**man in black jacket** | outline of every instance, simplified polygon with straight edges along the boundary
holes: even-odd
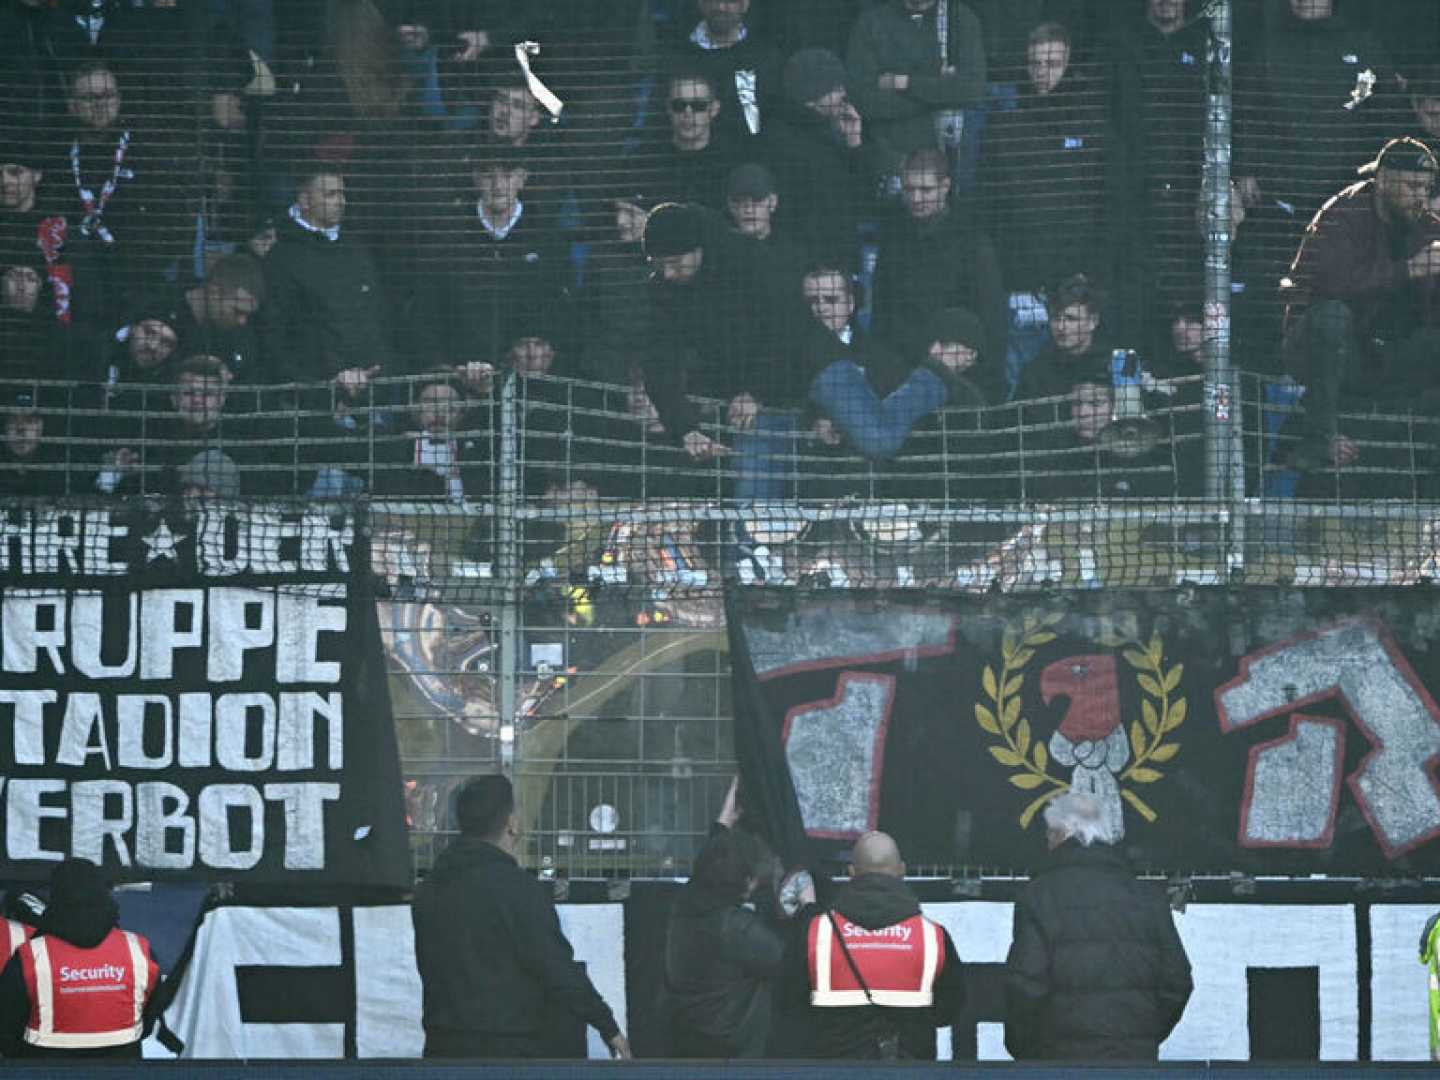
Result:
[[[1117,839],[1097,798],[1072,791],[1050,802],[1044,814],[1055,862],[1026,885],[1014,908],[1014,939],[1007,960],[1006,1047],[1015,1059],[1095,1060],[1156,1060],[1160,1044],[1179,1020],[1193,988],[1190,966],[1163,893],[1153,885],[1137,882],[1114,843]]]
[[[333,381],[342,392],[355,398],[363,395],[374,375],[400,374],[392,369],[379,272],[369,253],[342,234],[347,204],[344,178],[333,165],[315,164],[302,174],[293,205],[264,266],[271,301],[262,308],[259,329],[270,370],[276,381]]]
[[[500,774],[471,779],[458,793],[457,814],[461,835],[452,843],[417,890],[413,906],[417,963],[422,982],[426,1057],[523,1058],[559,1057],[560,1034],[546,1018],[580,1020],[598,1029],[616,1058],[630,1058],[630,1049],[611,1012],[573,956],[549,893],[517,864],[514,854],[520,835],[512,784]]]

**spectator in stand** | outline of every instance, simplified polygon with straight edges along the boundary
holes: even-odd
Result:
[[[140,388],[172,383],[180,354],[182,319],[170,304],[139,305],[126,323],[112,334],[102,334],[90,355],[73,367],[71,377],[82,383],[79,400],[82,407],[115,412],[141,412],[147,409],[147,397],[154,393]]]
[[[805,49],[792,56],[785,65],[785,102],[779,110],[771,147],[778,177],[778,187],[790,231],[810,253],[841,259],[844,266],[854,266],[858,261],[859,221],[873,204],[880,168],[860,115],[848,97],[845,67],[836,55],[823,49]]]
[[[171,412],[149,413],[130,418],[125,432],[118,432],[112,441],[121,444],[104,454],[94,488],[106,494],[179,494],[181,485],[179,470],[205,450],[221,450],[229,461],[257,465],[262,462],[253,445],[249,445],[255,430],[227,408],[231,376],[219,356],[192,355],[179,365],[170,396]],[[261,486],[251,474],[242,485],[242,494],[256,494]],[[205,459],[219,465],[219,458]]]
[[[273,77],[262,87],[257,71],[260,66],[258,59],[226,37],[218,37],[208,42],[200,103],[202,112],[208,119],[197,150],[203,170],[199,183],[198,204],[193,209],[197,226],[196,244],[199,254],[194,274],[203,277],[209,260],[239,250],[252,235],[260,184],[255,153],[259,132],[259,100],[274,93]]]
[[[1086,275],[1076,275],[1060,285],[1050,299],[1047,342],[1022,372],[1014,392],[1014,401],[1026,402],[1068,394],[1080,372],[1094,371],[1111,362],[1113,350],[1098,332],[1101,327],[1103,295]]]
[[[39,248],[32,246],[0,246],[0,353],[3,357],[0,366],[5,377],[55,377],[64,366],[67,342],[62,325],[57,320],[51,295],[51,282],[46,276],[47,267]]]
[[[708,74],[697,69],[676,71],[666,81],[666,107],[668,111],[668,138],[645,157],[640,167],[661,193],[677,202],[696,203],[715,209],[722,205],[724,179],[737,163],[737,150],[732,139],[719,130],[716,122],[721,109],[714,83]]]
[[[218,449],[207,449],[196,454],[176,469],[175,494],[186,500],[199,499],[236,501],[241,496],[241,473],[238,465],[228,454]]]
[[[904,160],[901,191],[902,209],[891,217],[881,232],[875,280],[874,330],[907,355],[921,355],[929,343],[922,340],[931,315],[944,308],[962,306],[974,311],[984,322],[989,335],[984,352],[991,356],[1000,355],[1005,338],[1005,301],[999,265],[989,237],[965,210],[950,205],[951,180],[945,156],[933,148],[913,152]]]
[[[984,103],[988,76],[981,26],[973,11],[958,0],[885,0],[861,14],[851,34],[847,55],[853,97],[891,174],[897,174],[906,158],[917,150],[943,147],[949,163],[958,163],[964,127],[964,110]]]
[[[48,417],[37,408],[37,392],[34,388],[8,394],[10,408],[5,413],[3,439],[0,443],[0,495],[42,497],[68,493],[65,469],[66,451],[60,431],[46,432],[47,426],[63,429],[63,417]]]
[[[763,164],[747,163],[733,169],[725,182],[725,210],[736,231],[750,243],[752,256],[763,279],[761,286],[766,296],[791,296],[804,271],[805,255],[801,248],[790,242],[786,229],[776,236],[774,220],[780,202],[773,174]]]
[[[769,306],[773,299],[761,296],[747,247],[713,214],[699,207],[665,204],[653,211],[647,220],[644,245],[654,270],[650,289],[651,325],[655,332],[644,364],[645,386],[668,436],[694,459],[705,461],[729,452],[728,448],[701,430],[701,413],[688,397],[699,396],[725,401],[727,423],[743,433],[753,430],[764,409],[788,409],[802,403],[808,376],[794,365],[779,366],[771,362],[775,319]],[[767,474],[766,458],[760,453],[741,472],[757,480]]]
[[[1033,409],[1024,435],[1022,471],[1009,497],[1033,501],[1065,499],[1165,498],[1203,493],[1203,475],[1198,468],[1203,443],[1197,439],[1177,444],[1170,413],[1142,421],[1137,417],[1118,417],[1113,375],[1108,358],[1100,365],[1087,364],[1067,372],[1071,381],[1054,412],[1054,422],[1037,423]]]
[[[102,321],[116,312],[128,289],[155,287],[188,256],[193,222],[187,219],[191,170],[179,164],[180,146],[156,115],[140,115],[131,106],[121,82],[111,67],[99,62],[83,65],[71,74],[67,102],[69,125],[55,129],[45,171],[53,177],[64,177],[65,197],[56,192],[55,210],[69,219],[68,244],[86,252],[95,303],[86,300],[87,316],[96,315]]]
[[[736,143],[757,138],[765,132],[765,123],[778,89],[782,60],[779,50],[768,36],[746,22],[752,0],[695,0],[701,20],[689,34],[684,51],[685,62],[709,76],[721,107],[716,123]],[[786,0],[768,0],[780,4]]]
[[[270,301],[261,310],[258,331],[271,378],[304,382],[331,381],[350,400],[364,401],[377,374],[398,375],[388,339],[385,298],[381,290],[378,270],[368,251],[343,235],[347,207],[345,178],[332,166],[319,162],[304,170],[278,240],[264,261]]]
[[[1434,151],[1440,150],[1440,66],[1425,66],[1417,69],[1407,76],[1406,89],[1408,96],[1409,115],[1405,119],[1405,129],[1400,134],[1409,135],[1425,143]]]
[[[1299,221],[1306,221],[1339,186],[1345,184],[1355,168],[1370,158],[1385,133],[1384,99],[1395,86],[1392,67],[1378,37],[1335,12],[1333,0],[1288,0],[1288,5],[1278,5],[1265,31],[1264,73],[1273,135],[1262,157],[1256,154],[1256,173],[1241,176],[1248,203],[1258,202],[1261,195],[1297,205]],[[1365,72],[1374,76],[1375,97],[1367,90],[1352,99]],[[1325,153],[1317,155],[1314,148],[1325,147]]]
[[[0,247],[18,249],[22,247],[38,250],[43,256],[55,317],[63,325],[71,325],[75,269],[66,246],[68,224],[65,217],[54,212],[52,187],[45,186],[44,154],[33,140],[17,135],[0,142]]]
[[[537,311],[554,312],[567,306],[564,251],[557,245],[555,220],[525,197],[530,177],[527,151],[494,145],[479,148],[471,156],[474,202],[462,203],[460,220],[451,221],[433,246],[434,256],[446,270],[429,283],[420,305],[422,320],[417,334],[430,367],[474,362],[494,363],[513,339],[509,322]]]
[[[1305,387],[1304,416],[1287,429],[1299,441],[1288,454],[1292,465],[1329,490],[1333,470],[1391,463],[1384,451],[1364,453],[1355,428],[1373,429],[1369,421],[1340,417],[1339,413],[1437,414],[1440,402],[1432,372],[1434,355],[1440,347],[1440,219],[1429,207],[1437,176],[1437,157],[1420,141],[1402,137],[1388,142],[1362,181],[1342,190],[1312,219],[1281,291],[1288,301],[1284,350],[1285,365]],[[1386,490],[1410,497],[1414,490],[1403,476]],[[1429,447],[1418,448],[1423,461],[1428,462]]]
[[[1070,32],[1059,23],[1045,23],[1030,32],[1027,48],[1027,81],[1019,93],[1015,109],[990,116],[981,168],[981,183],[986,225],[993,235],[1006,237],[1002,249],[1005,290],[1009,292],[1010,327],[1006,367],[1012,386],[1043,343],[1042,329],[1047,317],[1045,295],[1055,283],[1081,271],[1093,274],[1108,268],[1106,167],[1109,120],[1103,89],[1071,68]]]
[[[180,340],[182,351],[199,351],[223,357],[233,379],[242,384],[287,380],[285,369],[268,368],[255,325],[256,317],[268,295],[264,264],[247,251],[222,258],[212,266],[205,280],[178,290],[158,303],[144,306],[167,311]]]
[[[622,385],[637,379],[651,336],[648,319],[651,270],[643,249],[645,223],[649,212],[664,201],[647,192],[622,190],[610,200],[613,225],[603,264],[592,277],[584,295],[584,361],[591,378]]]
[[[1117,264],[1129,271],[1137,299],[1145,306],[1152,295],[1162,306],[1173,302],[1188,285],[1188,269],[1179,256],[1190,249],[1194,208],[1199,198],[1203,166],[1208,31],[1205,19],[1187,20],[1186,0],[1146,0],[1143,15],[1121,21],[1111,45],[1117,108],[1117,152],[1113,170],[1121,179],[1127,227]]]
[[[415,398],[404,435],[387,446],[393,458],[375,478],[376,491],[402,498],[439,499],[457,503],[484,498],[491,488],[488,471],[490,458],[489,435],[480,418],[469,415],[471,404],[464,381],[452,368],[430,373],[414,386]]]

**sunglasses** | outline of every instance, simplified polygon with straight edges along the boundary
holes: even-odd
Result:
[[[712,99],[672,99],[669,103],[670,113],[679,114],[684,112],[699,113],[708,111],[712,104]]]

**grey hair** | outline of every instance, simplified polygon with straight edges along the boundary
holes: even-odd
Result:
[[[1070,791],[1054,799],[1046,806],[1043,816],[1047,827],[1063,834],[1066,839],[1076,838],[1082,846],[1089,847],[1094,843],[1113,844],[1117,839],[1104,813],[1100,802],[1091,795]]]

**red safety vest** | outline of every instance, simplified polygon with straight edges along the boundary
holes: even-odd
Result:
[[[944,965],[945,955],[943,929],[918,914],[895,925],[871,930],[852,922],[837,911],[833,917],[852,959],[864,978],[874,1004],[888,1007],[923,1008],[933,1005],[933,986]],[[808,958],[812,1005],[823,1007],[855,1007],[869,1003],[845,956],[830,919],[823,913],[813,919],[809,928]]]
[[[7,947],[5,955],[7,959],[15,953],[34,933],[34,928],[24,923],[6,918],[0,918],[0,922],[3,922]]]
[[[115,929],[95,948],[81,948],[59,938],[42,935],[31,939],[18,950],[32,1008],[24,1034],[25,1042],[35,1046],[60,1049],[102,1048],[126,1045],[142,1039],[144,1006],[158,979],[158,965],[151,959],[148,940],[137,934]]]

